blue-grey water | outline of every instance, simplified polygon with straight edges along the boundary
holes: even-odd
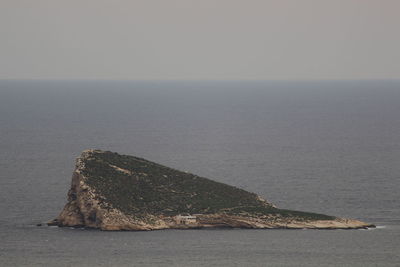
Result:
[[[299,266],[400,266],[400,81],[294,82],[170,82],[98,81],[4,81],[0,82],[0,266],[7,266]],[[354,218],[379,225],[375,230],[167,230],[147,232],[106,232],[91,230],[34,226],[55,217],[65,204],[75,158],[86,148],[96,148],[139,156],[175,168],[188,171],[255,192],[282,208],[303,210]]]

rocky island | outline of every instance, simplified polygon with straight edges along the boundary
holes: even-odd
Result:
[[[64,208],[57,218],[49,222],[48,225],[96,228],[103,230],[145,230],[168,229],[213,228],[218,227],[243,228],[334,229],[354,229],[374,227],[373,225],[356,220],[340,218],[321,214],[280,209],[259,196],[241,189],[192,174],[163,166],[138,157],[123,155],[107,151],[95,150],[86,150],[77,158],[76,167],[73,173],[71,187],[68,193],[68,201]]]

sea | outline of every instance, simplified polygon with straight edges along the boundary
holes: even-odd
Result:
[[[0,80],[0,266],[400,266],[400,80],[328,81],[180,81]],[[56,217],[64,206],[76,158],[84,150],[89,148],[106,150],[142,157],[161,164],[209,178],[254,192],[281,208],[315,212],[361,220],[376,225],[377,229],[359,230],[250,230],[240,229],[129,231],[119,232],[38,226]]]

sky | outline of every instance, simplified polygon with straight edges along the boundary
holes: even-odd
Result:
[[[400,0],[176,0],[0,0],[0,79],[108,79],[149,80],[267,80],[374,79],[400,79]]]

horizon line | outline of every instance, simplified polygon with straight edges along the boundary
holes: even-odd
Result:
[[[95,78],[0,78],[0,81],[71,81],[96,82],[94,81],[116,82],[120,81],[133,82],[325,82],[332,82],[371,81],[400,81],[400,78],[372,78],[364,79],[366,78],[356,79],[294,79],[125,79]]]

